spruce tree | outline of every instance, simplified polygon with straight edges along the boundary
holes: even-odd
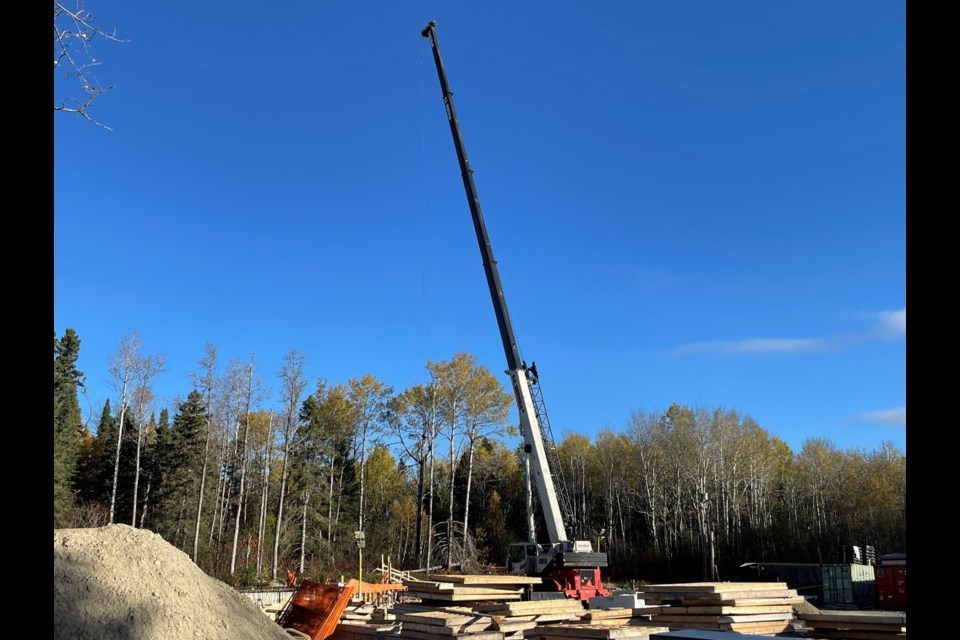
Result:
[[[104,404],[95,434],[89,440],[89,444],[81,450],[77,479],[77,494],[80,500],[85,503],[102,503],[108,510],[112,475],[112,460],[110,443],[116,441],[116,433],[110,406],[110,402],[108,398]]]
[[[206,422],[206,409],[203,397],[198,391],[192,390],[184,402],[179,404],[171,427],[166,428],[166,416],[162,415],[157,429],[155,462],[159,471],[155,479],[156,503],[150,517],[151,521],[156,523],[155,528],[170,540],[176,531],[184,532],[184,519],[192,512],[188,508],[191,504],[195,507],[200,479]]]
[[[80,444],[84,432],[84,428],[78,400],[78,388],[83,387],[83,373],[77,369],[76,365],[79,354],[80,340],[75,331],[68,328],[60,340],[54,332],[54,427],[53,431],[54,461],[54,527],[68,526],[76,502],[75,483]]]

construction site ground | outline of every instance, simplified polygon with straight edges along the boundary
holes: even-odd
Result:
[[[592,609],[575,600],[525,601],[520,596],[526,585],[521,577],[514,585],[507,576],[390,576],[389,586],[352,583],[317,586],[314,596],[300,598],[299,620],[312,620],[309,633],[280,626],[291,599],[275,589],[270,595],[285,602],[260,602],[203,573],[188,556],[152,532],[122,524],[98,528],[54,530],[54,640],[261,640],[303,638],[314,640],[360,640],[364,638],[470,640],[554,640],[584,638],[644,639],[674,629],[698,629],[732,638],[739,634],[853,640],[890,640],[906,637],[906,612],[815,607],[781,583],[691,583],[675,585],[643,585],[636,593],[638,606]],[[322,605],[318,595],[328,587],[330,595]]]

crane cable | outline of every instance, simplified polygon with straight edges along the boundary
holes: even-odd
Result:
[[[427,314],[426,291],[426,237],[427,233],[425,200],[426,186],[425,129],[425,103],[424,74],[423,70],[424,62],[424,40],[421,36],[418,40],[418,47],[419,57],[418,66],[420,86],[420,145],[421,177],[420,210],[421,268],[422,361],[426,364],[429,360]],[[428,375],[425,367],[423,373],[425,383]]]

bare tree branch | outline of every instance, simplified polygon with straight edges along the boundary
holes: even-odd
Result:
[[[100,64],[93,53],[93,43],[98,36],[102,39],[114,42],[127,42],[117,36],[116,31],[106,32],[95,24],[95,17],[83,7],[83,0],[76,0],[76,9],[71,11],[61,0],[53,0],[54,18],[54,67],[55,79],[61,72],[65,78],[76,78],[80,86],[80,97],[70,96],[55,101],[54,111],[78,114],[90,122],[105,129],[113,130],[91,116],[88,111],[96,98],[112,90],[115,85],[103,87],[90,69]]]

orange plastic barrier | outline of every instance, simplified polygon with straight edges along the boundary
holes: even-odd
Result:
[[[323,584],[304,579],[298,589],[291,596],[287,604],[275,621],[283,628],[292,628],[308,635],[313,640],[323,640],[332,634],[340,620],[343,612],[360,585],[357,580],[352,579],[341,585],[337,583]],[[406,586],[397,584],[374,584],[363,582],[362,587],[363,594],[396,590],[405,590]]]

